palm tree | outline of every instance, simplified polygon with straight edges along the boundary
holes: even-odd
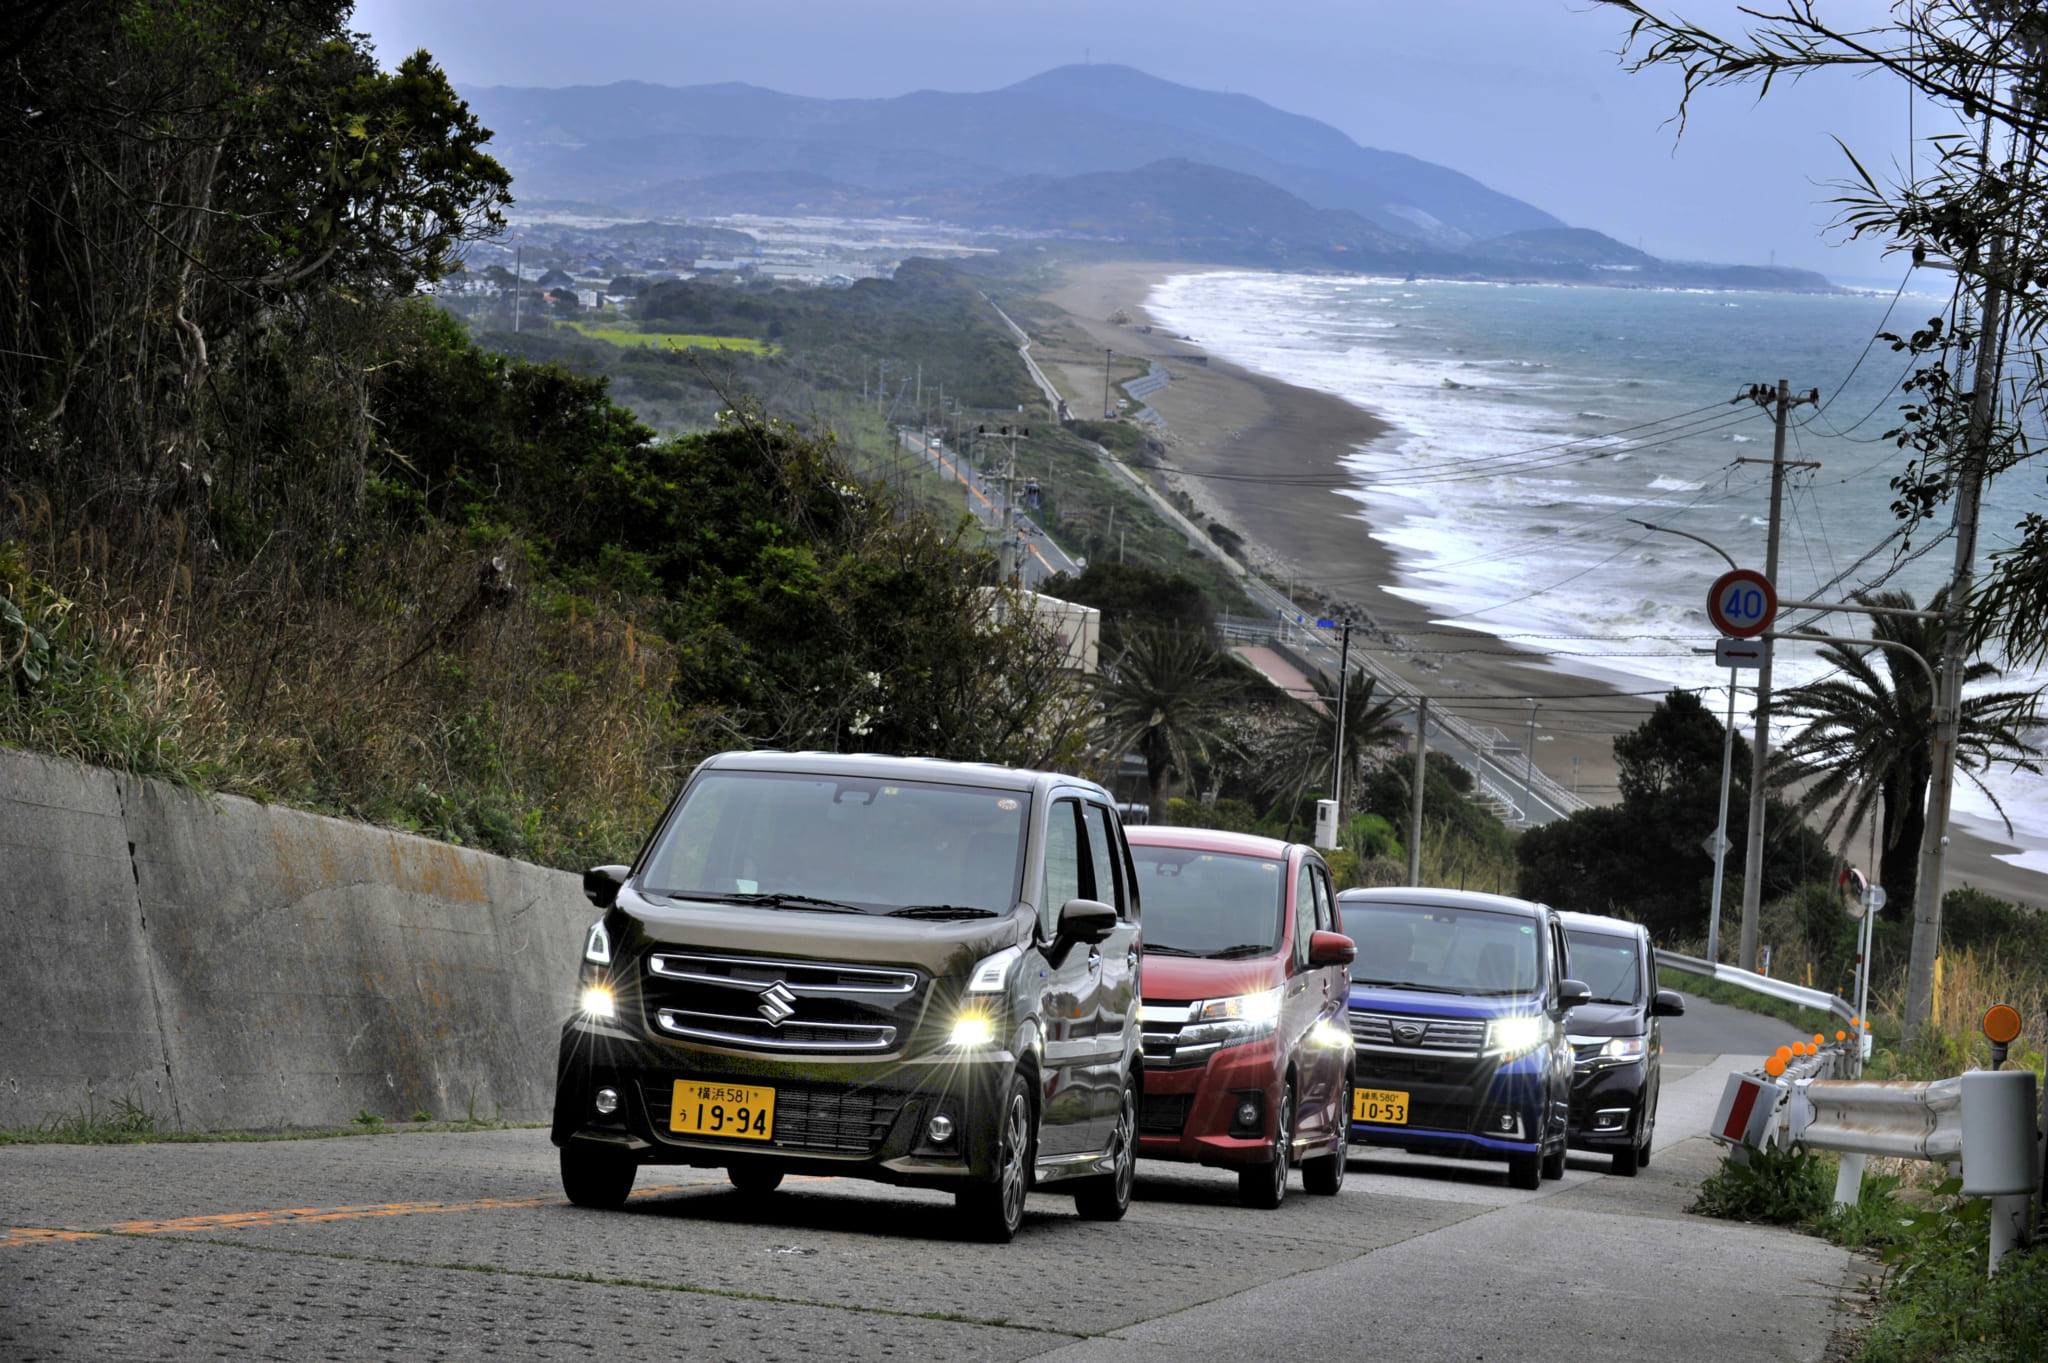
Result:
[[[1809,782],[1796,803],[1802,814],[1831,805],[1821,831],[1825,837],[1841,827],[1845,841],[1856,837],[1881,799],[1879,882],[1887,889],[1889,905],[1909,917],[1915,894],[1936,723],[1928,673],[1906,656],[1883,649],[1884,671],[1875,666],[1877,651],[1827,644],[1820,655],[1838,671],[1783,695],[1782,712],[1810,722],[1774,756],[1773,785]],[[1965,697],[1958,708],[1956,765],[2005,817],[2002,808],[1979,774],[1995,760],[2030,771],[2040,770],[2031,759],[2041,754],[2020,732],[2039,722],[2035,696],[2024,691],[2004,691]],[[1877,615],[1872,636],[1910,647],[1940,678],[1943,626],[1939,620]],[[1859,604],[1907,610],[1916,608],[1909,592],[1854,593]],[[2000,674],[1989,663],[1969,663],[1961,677],[1965,685]],[[1939,614],[1945,604],[1946,588],[1935,595],[1929,609]]]
[[[1150,816],[1155,823],[1165,820],[1169,770],[1191,779],[1195,768],[1232,743],[1224,724],[1240,703],[1244,687],[1223,655],[1198,631],[1145,629],[1129,632],[1123,654],[1107,669],[1099,690],[1104,745],[1113,761],[1134,751],[1146,760]]]
[[[1266,792],[1284,798],[1297,798],[1311,787],[1323,787],[1330,781],[1337,752],[1335,686],[1317,674],[1311,677],[1318,704],[1295,707],[1269,759]],[[1360,669],[1347,675],[1342,759],[1345,791],[1355,794],[1361,787],[1370,751],[1403,733],[1394,721],[1395,701],[1376,699],[1376,678]]]

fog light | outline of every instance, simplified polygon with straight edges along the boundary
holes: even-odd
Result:
[[[586,1016],[599,1019],[612,1020],[616,1018],[615,1002],[611,990],[600,986],[594,986],[584,990],[581,996],[580,1003],[581,1010]]]
[[[945,1114],[940,1114],[933,1117],[928,1125],[927,1133],[930,1144],[944,1145],[950,1142],[954,1134],[955,1126],[953,1119]]]
[[[1618,1130],[1625,1126],[1629,1113],[1628,1108],[1597,1111],[1594,1124],[1596,1130]]]
[[[1251,1100],[1247,1099],[1239,1104],[1236,1110],[1234,1119],[1236,1124],[1241,1127],[1252,1127],[1257,1125],[1259,1120],[1259,1110],[1257,1104]]]
[[[594,1096],[594,1107],[597,1113],[604,1116],[610,1116],[618,1111],[620,1104],[620,1096],[615,1089],[607,1087],[598,1090]]]
[[[993,1027],[986,1017],[970,1015],[957,1020],[950,1034],[950,1043],[956,1046],[970,1047],[988,1045],[993,1039]]]
[[[1500,1114],[1496,1120],[1495,1127],[1496,1134],[1512,1139],[1522,1139],[1524,1133],[1520,1115],[1510,1112]]]

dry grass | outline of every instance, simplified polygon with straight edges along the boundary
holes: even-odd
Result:
[[[673,648],[638,622],[652,616],[652,603],[571,591],[528,572],[521,543],[432,530],[386,542],[351,544],[327,565],[263,560],[231,576],[186,541],[176,517],[138,526],[131,541],[115,546],[103,533],[59,534],[44,510],[16,505],[11,524],[0,522],[0,590],[49,643],[38,679],[11,667],[0,695],[0,742],[215,790],[226,790],[394,825],[551,864],[574,865],[629,853],[690,756],[716,744],[716,719],[672,712]]]

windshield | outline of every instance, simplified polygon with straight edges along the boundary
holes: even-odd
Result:
[[[1021,792],[920,782],[799,774],[718,771],[697,779],[664,829],[641,878],[646,893],[671,897],[731,900],[759,896],[776,907],[825,909],[834,906],[880,914],[911,908],[958,911],[958,916],[1007,913],[1017,904],[1029,797]]]
[[[1358,946],[1351,977],[1359,984],[1405,987],[1468,995],[1500,995],[1533,993],[1539,986],[1537,923],[1527,917],[1474,908],[1350,902],[1343,905],[1345,927]]]
[[[1567,937],[1571,958],[1572,976],[1588,985],[1594,1002],[1630,1005],[1640,1002],[1641,968],[1637,943],[1633,939],[1610,934],[1567,931]]]
[[[1275,952],[1279,948],[1285,879],[1283,861],[1249,856],[1134,844],[1130,847],[1144,909],[1146,951],[1174,955],[1249,957]]]

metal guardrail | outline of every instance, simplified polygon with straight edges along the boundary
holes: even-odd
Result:
[[[1887,1083],[1818,1080],[1795,1085],[1787,1109],[1787,1136],[1812,1148],[1846,1153],[1938,1161],[1957,1159],[1962,1153],[1961,1079]]]
[[[1659,948],[1656,953],[1659,965],[1733,984],[1759,994],[1827,1013],[1846,1023],[1856,1016],[1853,1005],[1838,995],[1776,979],[1736,967],[1687,956]]]

